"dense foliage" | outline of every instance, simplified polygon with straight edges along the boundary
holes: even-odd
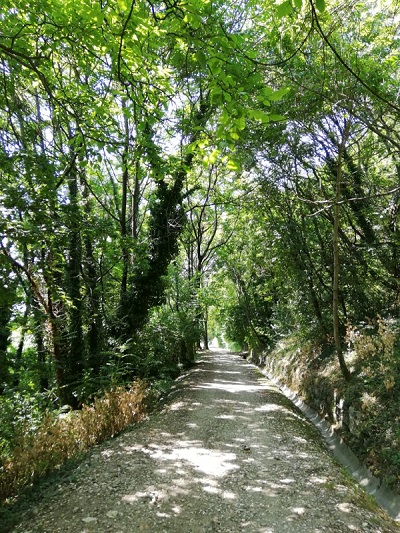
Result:
[[[399,317],[400,172],[399,87],[399,8],[394,1],[350,1],[296,0],[228,3],[221,0],[156,1],[140,0],[36,0],[29,2],[4,0],[0,11],[0,410],[3,417],[0,453],[5,459],[13,452],[13,436],[22,420],[37,428],[46,409],[77,408],[118,384],[126,384],[139,377],[165,383],[193,362],[196,348],[208,346],[210,336],[243,347],[266,349],[294,331],[333,350],[347,382],[363,370],[354,368],[346,354],[346,333],[355,328],[379,331],[380,317],[396,325]],[[399,355],[397,329],[393,326],[395,339],[385,357],[393,357],[390,394],[400,391],[396,368]]]

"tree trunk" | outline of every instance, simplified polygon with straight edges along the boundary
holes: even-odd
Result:
[[[83,270],[87,289],[88,307],[88,323],[86,336],[87,352],[87,366],[91,371],[95,377],[99,375],[102,363],[100,354],[102,346],[103,336],[101,301],[101,286],[98,281],[99,276],[95,258],[92,240],[92,235],[90,231],[84,232],[84,246],[85,256],[83,260]],[[90,220],[91,216],[91,209],[87,184],[83,180],[83,195],[85,216],[86,222]]]
[[[205,306],[204,315],[204,326],[203,333],[204,349],[207,350],[209,349],[208,328],[208,308],[209,307]]]
[[[6,289],[2,286],[5,296],[4,301],[0,301],[0,396],[4,391],[4,387],[7,382],[8,384],[9,376],[9,372],[8,368],[9,364],[7,353],[8,340],[10,332],[8,328],[11,315],[12,299],[7,298],[8,294]]]
[[[39,383],[40,391],[44,392],[49,389],[49,384],[48,357],[49,355],[44,342],[43,325],[43,315],[39,308],[39,304],[34,297],[32,306],[33,308],[34,336],[36,345],[39,370]]]
[[[27,325],[28,318],[30,311],[30,303],[27,301],[26,305],[21,325],[20,339],[18,345],[15,356],[14,369],[14,373],[13,386],[16,387],[19,385],[21,374],[23,371],[23,353],[25,342],[26,333],[28,328]]]
[[[343,353],[340,332],[339,303],[339,279],[340,261],[339,240],[340,218],[340,207],[342,180],[342,157],[348,133],[348,124],[346,123],[341,143],[339,147],[336,182],[336,192],[334,208],[333,250],[334,269],[333,270],[333,301],[332,305],[333,319],[333,331],[337,356],[342,373],[346,381],[350,380],[351,376],[350,372],[346,364]]]
[[[127,284],[129,268],[129,252],[127,242],[127,215],[128,195],[129,173],[128,163],[129,155],[129,122],[127,117],[124,112],[124,129],[125,139],[122,157],[122,192],[121,203],[120,226],[122,249],[122,264],[121,291],[121,297],[120,295],[121,304],[124,305],[127,291]],[[122,101],[122,106],[123,112],[126,108],[126,103],[124,99]]]
[[[67,266],[67,283],[66,290],[72,304],[68,307],[68,333],[69,351],[66,362],[67,366],[66,370],[69,383],[77,385],[81,382],[83,375],[85,352],[83,338],[83,305],[81,291],[82,246],[80,228],[82,223],[82,219],[79,206],[77,172],[75,164],[68,181],[70,202],[70,213],[69,258]],[[73,408],[78,404],[74,400]]]

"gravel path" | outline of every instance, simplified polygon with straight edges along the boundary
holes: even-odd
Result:
[[[400,528],[365,495],[332,459],[316,431],[269,380],[261,376],[255,367],[236,356],[221,352],[202,354],[198,363],[180,382],[162,411],[153,415],[145,422],[94,449],[76,471],[74,482],[61,484],[13,531],[20,533],[103,533],[166,532],[183,533],[220,532],[227,533],[334,532],[395,532]]]

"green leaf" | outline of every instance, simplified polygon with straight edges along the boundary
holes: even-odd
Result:
[[[230,102],[232,101],[232,97],[231,97],[230,93],[229,93],[225,91],[224,92],[224,98],[226,102]]]
[[[264,124],[265,124],[269,123],[270,117],[269,119],[269,114],[268,114],[261,110],[249,110],[248,114],[250,118],[254,118],[254,119],[258,120]]]
[[[209,62],[209,67],[211,72],[214,77],[218,77],[221,73],[221,68],[219,63],[218,60],[217,60],[214,59]]]
[[[206,57],[203,51],[202,50],[198,50],[196,54],[197,60],[200,65],[203,69],[206,69],[207,65],[207,62]]]
[[[213,104],[218,103],[220,103],[222,94],[223,93],[222,89],[218,86],[214,86],[210,91],[210,95],[211,101]]]
[[[295,7],[299,9],[303,8],[302,7],[302,0],[293,0],[294,2]]]
[[[275,121],[285,121],[288,119],[284,116],[279,114],[270,114],[269,117],[270,120]]]
[[[315,4],[318,11],[322,12],[324,11],[326,6],[325,4],[325,0],[315,0]]]
[[[211,153],[208,158],[209,163],[214,164],[217,160],[218,157],[220,153],[220,150],[216,149],[214,149]]]
[[[290,90],[290,88],[286,87],[273,92],[273,93],[268,96],[268,99],[271,101],[278,101],[282,99]]]
[[[227,168],[228,170],[237,171],[240,169],[239,164],[235,161],[231,159],[231,160],[228,161]]]
[[[122,11],[126,11],[128,7],[127,4],[126,0],[117,0],[118,5],[121,10]]]
[[[225,109],[224,109],[221,114],[220,121],[222,124],[227,125],[230,121],[230,117],[228,111]]]
[[[245,129],[246,125],[245,117],[243,116],[242,116],[235,120],[235,124],[237,128],[237,129],[241,131],[241,130]]]
[[[287,0],[281,4],[280,3],[277,7],[277,14],[279,18],[282,18],[290,14],[293,10],[292,5],[290,0]]]
[[[185,22],[189,24],[190,24],[193,29],[197,29],[201,26],[202,22],[201,18],[195,13],[187,13],[187,14],[184,19]]]

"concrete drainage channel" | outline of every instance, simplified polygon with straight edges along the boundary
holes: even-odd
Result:
[[[366,492],[373,496],[380,506],[394,519],[400,521],[400,497],[393,493],[388,487],[381,485],[381,481],[372,475],[370,471],[363,465],[351,450],[340,438],[327,422],[323,418],[300,399],[297,394],[281,383],[273,376],[261,368],[258,367],[264,375],[274,383],[285,395],[289,399],[293,402],[314,425],[319,431],[323,437],[332,453],[346,468],[351,475],[360,485]]]

